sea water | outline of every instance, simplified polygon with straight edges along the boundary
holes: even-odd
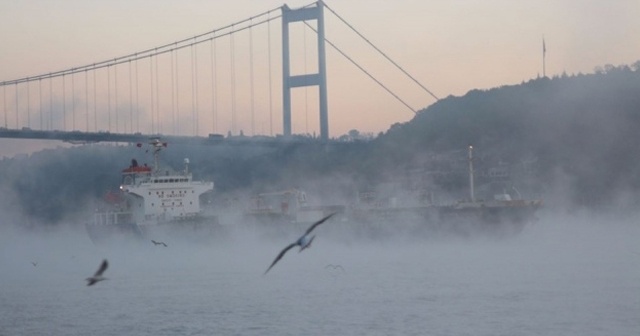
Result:
[[[115,244],[94,246],[82,230],[62,230],[45,233],[3,230],[0,242],[0,335],[524,335],[640,335],[640,220],[612,221],[585,216],[542,215],[540,221],[528,226],[518,235],[507,237],[415,237],[399,235],[372,239],[328,234],[332,221],[318,227],[312,248],[299,253],[297,248],[290,250],[267,274],[263,274],[279,252],[299,234],[276,236],[239,229],[211,245],[192,245],[168,241],[168,247],[156,246],[149,242]],[[83,280],[94,273],[103,259],[109,260],[109,267],[104,274],[108,279],[89,287]]]

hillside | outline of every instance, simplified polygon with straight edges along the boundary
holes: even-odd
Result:
[[[422,111],[410,122],[395,125],[375,141],[382,158],[387,158],[387,164],[393,166],[395,162],[410,162],[418,152],[443,152],[464,148],[470,144],[509,164],[535,160],[535,183],[539,184],[539,189],[549,191],[553,186],[564,185],[570,199],[579,205],[593,206],[610,205],[610,201],[622,197],[637,203],[640,189],[640,151],[637,145],[640,141],[640,62],[633,67],[609,67],[604,71],[595,74],[535,79],[520,85],[506,86],[485,91],[474,90],[461,97],[448,97]]]

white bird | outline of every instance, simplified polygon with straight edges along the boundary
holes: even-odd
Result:
[[[300,246],[299,252],[301,252],[305,249],[310,247],[313,240],[314,240],[315,236],[316,235],[309,237],[309,234],[319,225],[323,223],[335,214],[334,212],[311,225],[301,237],[293,243],[284,248],[277,256],[270,266],[265,272],[265,274],[280,260],[287,251],[296,246]]]
[[[87,285],[88,286],[94,285],[96,283],[100,281],[102,281],[108,279],[102,276],[102,275],[104,271],[108,268],[108,260],[104,259],[99,268],[92,277],[87,278],[86,281],[88,282]]]

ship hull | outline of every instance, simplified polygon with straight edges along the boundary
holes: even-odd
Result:
[[[377,237],[383,237],[400,233],[415,235],[438,236],[462,236],[483,235],[506,236],[516,234],[522,231],[526,225],[533,222],[537,219],[535,213],[539,207],[539,203],[528,203],[520,205],[505,205],[485,204],[409,207],[353,209],[347,213],[347,220],[351,225],[361,235]]]
[[[135,222],[129,222],[114,224],[87,224],[86,227],[89,237],[94,244],[103,244],[115,242],[130,241],[147,242],[151,240],[173,242],[202,243],[206,243],[210,242],[224,234],[224,230],[219,223],[217,217],[203,217],[190,220],[172,221],[157,223],[147,223],[139,224]]]

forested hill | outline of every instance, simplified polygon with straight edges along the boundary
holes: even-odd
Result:
[[[467,187],[465,160],[467,146],[472,143],[477,152],[479,173],[493,166],[523,168],[520,175],[513,173],[513,182],[524,191],[533,191],[552,203],[560,194],[569,206],[606,207],[622,205],[633,208],[640,204],[640,61],[631,66],[609,67],[594,74],[535,79],[518,85],[500,87],[484,91],[474,90],[461,97],[447,97],[421,111],[409,122],[395,125],[371,141],[328,146],[312,143],[267,150],[252,148],[205,146],[169,146],[164,157],[169,166],[180,169],[186,156],[190,159],[195,178],[215,181],[217,192],[228,193],[239,191],[243,193],[280,188],[300,187],[316,195],[322,188],[326,191],[363,189],[393,178],[406,177],[417,172],[422,174],[443,173],[446,178],[431,180],[439,192],[460,191]],[[143,162],[144,150],[131,146],[90,145],[73,148],[48,150],[29,155],[0,160],[0,211],[34,218],[34,222],[59,223],[69,218],[71,213],[91,211],[94,201],[119,184],[119,173],[134,157]],[[332,195],[324,194],[333,201]]]
[[[619,197],[636,199],[628,200],[636,203],[640,189],[640,61],[631,66],[608,67],[593,74],[534,79],[519,85],[505,86],[484,91],[474,90],[461,97],[448,97],[421,111],[410,122],[393,125],[386,133],[375,140],[376,151],[391,164],[409,161],[416,152],[440,152],[463,148],[470,144],[499,154],[502,160],[514,162],[533,158],[538,161],[537,170],[538,184],[556,184],[558,178],[565,177],[569,194],[576,202],[588,205],[599,205]]]

